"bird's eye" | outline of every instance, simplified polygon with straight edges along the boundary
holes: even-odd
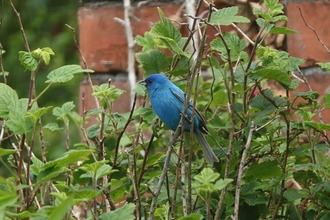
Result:
[[[150,79],[146,80],[147,85],[148,84],[151,84],[153,82],[151,81],[153,80]]]

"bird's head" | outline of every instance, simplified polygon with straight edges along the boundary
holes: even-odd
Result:
[[[158,89],[164,86],[170,80],[165,76],[167,75],[161,74],[155,74],[151,75],[144,80],[140,81],[139,84],[144,85],[147,89],[150,92]]]

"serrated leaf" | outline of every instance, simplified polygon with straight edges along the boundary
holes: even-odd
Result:
[[[52,131],[58,131],[63,129],[64,128],[60,128],[58,124],[54,122],[53,123],[49,123],[42,127],[48,129]]]
[[[217,181],[216,182],[214,186],[214,189],[220,191],[224,188],[230,183],[233,182],[233,179],[221,179]]]
[[[140,63],[140,67],[143,68],[146,72],[146,76],[156,73],[166,72],[170,64],[170,63],[166,56],[162,51],[156,50],[151,50],[147,53],[137,53],[136,56],[137,61]]]
[[[43,167],[42,170],[44,170],[51,167],[65,167],[79,161],[84,161],[88,159],[88,156],[93,152],[90,150],[71,150],[69,151],[64,153],[63,155],[56,159],[52,161],[47,162]]]
[[[300,97],[306,100],[311,100],[311,101],[315,100],[319,97],[319,93],[314,91],[300,92],[294,91],[293,93],[298,97]]]
[[[203,216],[201,214],[197,213],[192,213],[188,215],[183,217],[181,217],[177,220],[198,220],[203,219]]]
[[[275,27],[271,29],[269,33],[274,34],[293,34],[297,33],[297,31],[289,29],[290,28],[284,27]]]
[[[30,109],[27,113],[26,117],[30,118],[35,122],[45,114],[46,114],[48,110],[52,108],[52,106],[47,106],[49,107],[36,108]]]
[[[46,169],[44,165],[39,173],[37,177],[37,180],[36,185],[38,185],[46,182],[62,174],[62,175],[69,171],[69,169],[65,167],[51,167]]]
[[[227,105],[228,101],[227,100],[227,95],[225,91],[224,90],[220,90],[213,93],[213,99],[211,103],[210,107],[214,107]]]
[[[0,118],[2,118],[6,119],[9,117],[9,113],[11,110],[11,106],[16,106],[19,101],[17,93],[12,88],[7,85],[3,83],[0,83]]]
[[[144,37],[143,37],[139,35],[137,35],[135,39],[136,43],[142,47],[142,52],[146,52],[154,48],[155,48],[156,44],[154,39],[151,35],[150,32],[145,32]]]
[[[90,164],[86,164],[78,168],[83,170],[87,173],[81,175],[80,178],[91,178],[96,180],[106,175],[108,175],[115,172],[118,172],[118,170],[112,170],[112,168],[110,165],[106,164],[108,162],[104,160],[105,161],[98,161]]]
[[[258,70],[248,72],[249,75],[254,75],[259,76],[263,79],[272,79],[276,81],[280,84],[286,89],[290,89],[289,88],[291,81],[291,79],[287,73],[279,69],[270,67],[268,68],[262,68]]]
[[[240,58],[239,57],[242,51],[245,49],[246,43],[245,41],[240,39],[236,34],[232,34],[225,32],[223,33],[223,37],[229,50],[230,50],[230,57],[231,61],[235,61]],[[224,43],[223,42],[220,38],[215,38],[217,39],[212,40],[210,44],[210,45],[212,49],[220,52],[225,58],[224,62],[228,60],[228,53]]]
[[[99,195],[100,195],[100,192],[93,190],[83,189],[82,189],[72,192],[72,194],[74,197],[74,204],[77,204],[83,202],[88,202]],[[71,196],[71,193],[70,194]]]
[[[267,179],[271,178],[278,177],[281,175],[282,175],[282,171],[277,161],[268,161],[270,162],[255,163],[253,164],[246,170],[244,178],[247,179]]]
[[[214,182],[218,179],[220,175],[219,173],[215,173],[212,169],[208,168],[204,168],[201,172],[201,173],[195,176],[194,175],[194,179],[203,184],[209,184]]]
[[[329,71],[330,71],[330,62],[326,63],[317,62],[316,64],[318,64],[321,68],[326,69]]]
[[[92,95],[97,97],[100,101],[101,105],[105,108],[106,108],[109,102],[112,102],[118,99],[120,95],[124,93],[125,91],[115,87],[114,85],[102,84],[100,85],[94,85],[93,87],[94,91],[92,94]]]
[[[310,121],[305,121],[304,124],[305,125],[310,128],[313,128],[317,130],[317,131],[321,131],[326,130],[326,131],[330,130],[330,124],[326,124],[318,122]]]
[[[36,175],[39,175],[40,171],[41,173],[42,168],[44,165],[44,163],[42,161],[35,157],[31,157],[32,165],[30,167],[31,171]]]
[[[134,212],[135,208],[135,204],[131,203],[127,203],[129,204],[126,204],[122,207],[113,211],[111,211],[107,213],[105,213],[99,216],[99,219],[101,220],[118,219],[133,220],[135,219]]]
[[[53,110],[53,115],[59,117],[57,118],[62,118],[66,116],[73,110],[75,106],[72,101],[71,102],[67,102],[62,105],[62,107],[55,107]]]
[[[237,6],[233,6],[233,7],[224,8],[212,13],[211,16],[209,23],[211,24],[218,25],[229,25],[235,22],[236,23],[248,23],[251,21],[247,18],[242,16],[236,16],[236,15],[238,12],[238,8]]]
[[[65,219],[65,215],[66,215],[68,211],[70,211],[71,208],[73,204],[73,196],[69,196],[60,204],[54,208],[51,212],[49,216],[49,219],[56,220],[61,220]]]
[[[325,109],[326,108],[330,108],[330,91],[328,90],[325,95],[324,95],[322,99],[324,104]]]
[[[0,157],[7,155],[9,155],[17,152],[19,150],[10,149],[6,149],[0,148]]]
[[[66,65],[61,67],[60,67],[50,72],[47,76],[48,80],[46,80],[46,83],[59,83],[66,82],[70,80],[74,77],[74,73],[75,74],[86,72],[92,73],[94,71],[90,69],[84,69],[79,65]]]
[[[19,51],[19,59],[21,63],[25,70],[34,71],[37,69],[38,65],[38,60],[33,57],[32,54],[29,53],[25,51]]]
[[[289,202],[293,202],[294,201],[302,198],[303,196],[302,192],[298,190],[291,188],[287,188],[289,189],[286,189],[283,195]]]
[[[30,132],[32,130],[34,123],[32,119],[28,117],[27,118],[27,113],[28,99],[19,99],[18,102],[13,105],[15,106],[9,106],[11,109],[9,113],[9,118],[5,125],[10,130],[16,134],[21,134]]]
[[[15,194],[8,194],[8,192],[4,193],[6,192],[0,191],[0,209],[6,208],[6,207],[15,205],[16,201],[17,203],[18,196]]]
[[[31,52],[32,56],[36,58],[37,60],[42,59],[46,66],[47,65],[48,65],[50,61],[50,55],[55,55],[55,54],[51,48],[50,47],[46,47],[41,49],[39,48]]]

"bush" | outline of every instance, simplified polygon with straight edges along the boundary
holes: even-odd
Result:
[[[330,166],[327,156],[329,144],[325,131],[330,130],[330,125],[313,120],[314,116],[322,113],[323,109],[330,107],[330,93],[322,97],[323,104],[318,103],[319,95],[316,91],[299,92],[295,90],[301,82],[308,83],[302,74],[299,81],[293,74],[304,61],[288,54],[263,45],[263,39],[270,33],[290,34],[295,31],[274,26],[275,22],[288,19],[283,13],[283,6],[276,1],[266,0],[267,12],[253,10],[261,30],[250,54],[244,51],[246,43],[235,34],[221,32],[219,26],[250,21],[242,16],[237,16],[238,7],[232,7],[216,10],[204,18],[196,18],[192,30],[201,32],[199,45],[189,37],[182,37],[180,33],[159,9],[160,20],[143,36],[136,36],[136,42],[143,50],[135,55],[146,75],[162,72],[170,76],[172,81],[182,89],[202,113],[208,123],[209,134],[207,138],[220,161],[211,167],[205,160],[200,149],[190,133],[171,136],[169,129],[156,120],[156,116],[147,103],[137,108],[137,94],[130,112],[123,114],[112,112],[112,104],[124,91],[107,84],[93,87],[93,94],[99,101],[100,108],[90,111],[87,115],[96,115],[100,122],[86,130],[82,127],[87,117],[80,118],[73,110],[74,105],[70,100],[60,107],[38,106],[38,100],[53,84],[69,82],[77,73],[84,72],[88,74],[93,70],[82,69],[79,65],[66,65],[53,70],[47,75],[46,86],[43,91],[37,94],[33,85],[39,66],[50,62],[54,53],[49,47],[28,51],[19,51],[19,59],[24,68],[31,72],[31,85],[29,94],[24,98],[19,98],[15,90],[4,83],[0,83],[0,109],[1,127],[0,144],[8,140],[11,144],[11,149],[0,148],[1,163],[11,172],[10,178],[0,178],[0,219],[71,219],[75,218],[98,219],[192,219],[327,219],[330,214],[330,187],[328,178]],[[49,160],[44,147],[48,137],[42,135],[45,129],[53,131],[64,129],[63,143],[66,147],[66,153],[53,160]],[[69,128],[72,120],[80,126],[86,142],[70,144]],[[285,96],[277,96],[263,83],[270,80],[277,82],[285,92]],[[55,121],[44,125],[41,119],[45,113],[52,110],[54,116],[63,122],[62,128]],[[206,48],[207,27],[215,29],[218,35]],[[36,137],[40,132],[41,157],[34,156]],[[138,84],[134,91],[141,96],[145,95],[144,88]],[[203,81],[200,76],[201,70],[207,70],[209,78]],[[188,50],[189,44],[195,44],[193,52]],[[320,64],[329,70],[329,64]]]

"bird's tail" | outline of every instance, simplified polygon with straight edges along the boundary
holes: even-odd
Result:
[[[196,135],[196,137],[204,152],[210,164],[213,165],[214,162],[219,162],[219,160],[214,153],[212,149],[208,143],[205,137],[202,133],[195,133]]]

